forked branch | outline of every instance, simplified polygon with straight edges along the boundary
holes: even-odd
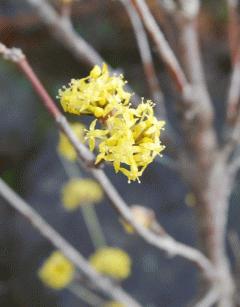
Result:
[[[71,245],[54,229],[27,203],[22,199],[7,185],[6,185],[2,179],[0,179],[0,195],[15,209],[21,214],[46,238],[52,243],[54,247],[61,251],[97,289],[101,291],[108,296],[116,300],[129,307],[141,307],[141,305],[125,292],[122,288],[111,283],[110,280],[97,273],[85,258]]]

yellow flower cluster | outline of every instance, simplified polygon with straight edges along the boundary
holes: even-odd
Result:
[[[58,290],[62,289],[68,285],[73,280],[74,276],[75,269],[73,265],[62,253],[58,251],[54,251],[46,260],[43,264],[38,273],[39,278],[41,279],[43,283],[52,288]]]
[[[75,161],[77,158],[77,154],[75,150],[72,145],[67,138],[63,133],[60,133],[58,147],[58,152],[65,158],[71,161]],[[74,123],[70,125],[72,126],[71,127],[74,132],[79,140],[79,141],[83,142],[84,140],[84,134],[85,126],[79,123]]]
[[[62,191],[62,203],[66,210],[71,211],[75,210],[76,209],[80,206],[88,204],[94,204],[100,202],[103,198],[103,192],[99,184],[93,180],[89,179],[74,178],[70,180],[63,186],[61,193]]]
[[[114,301],[111,301],[107,302],[105,305],[104,303],[104,307],[124,307],[124,305],[118,302]]]
[[[108,68],[105,63],[102,68],[96,65],[92,70],[88,76],[79,80],[73,79],[71,81],[68,88],[64,87],[63,89],[59,91],[59,96],[61,99],[61,103],[65,112],[67,112],[75,114],[80,115],[84,114],[93,115],[98,118],[104,117],[110,113],[114,108],[116,104],[128,104],[130,99],[131,95],[123,89],[125,82],[122,75],[118,77],[109,75]]]
[[[97,144],[99,152],[97,156],[96,163],[103,161],[112,162],[116,173],[121,172],[128,177],[129,181],[134,181],[139,179],[145,169],[164,148],[160,141],[160,132],[166,122],[160,121],[154,116],[153,104],[151,100],[144,101],[143,99],[136,109],[132,107],[130,102],[131,94],[124,90],[125,81],[122,75],[118,76],[110,76],[107,66],[104,64],[102,68],[95,66],[88,77],[78,80],[72,80],[68,88],[64,88],[58,92],[64,111],[80,115],[85,114],[92,115],[97,118],[92,121],[89,130],[85,136],[89,143],[90,150],[94,150]]]
[[[90,258],[90,262],[95,269],[99,272],[106,275],[119,280],[125,279],[130,275],[131,271],[131,260],[128,254],[124,251],[118,248],[108,247],[103,247],[105,248],[98,249]]]

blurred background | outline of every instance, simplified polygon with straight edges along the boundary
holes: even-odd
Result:
[[[0,173],[2,178],[7,182],[87,258],[94,250],[80,211],[67,213],[61,204],[60,191],[62,186],[68,179],[57,153],[58,133],[54,124],[30,86],[14,65],[0,59]],[[59,291],[50,290],[41,283],[37,276],[37,269],[53,249],[51,245],[34,230],[30,224],[0,199],[0,307],[62,307],[89,306],[84,302],[79,300],[67,290]],[[108,245],[119,247],[128,252],[133,261],[132,274],[123,284],[124,288],[140,301],[145,307],[176,307],[187,306],[198,290],[196,268],[182,258],[169,258],[163,253],[147,245],[135,235],[126,234],[116,215],[105,198],[96,208]],[[34,10],[23,0],[0,0],[0,40],[10,47],[14,46],[22,48],[36,72],[52,96],[56,98],[59,88],[68,83],[71,78],[80,78],[88,74],[90,67],[83,62],[77,62],[71,53],[52,37],[48,29],[44,26]],[[141,96],[150,97],[131,25],[124,9],[118,1],[100,0],[81,0],[74,4],[73,19],[76,30],[115,68],[121,69],[133,90]],[[188,188],[175,172],[168,167],[167,153],[160,162],[152,163],[145,172],[141,184],[135,183],[128,184],[124,176],[115,174],[111,166],[105,168],[108,175],[128,203],[143,205],[154,210],[159,221],[173,237],[182,242],[195,246],[197,242],[194,216],[191,208],[194,204],[189,196]],[[207,81],[214,101],[217,114],[216,126],[220,129],[220,125],[224,112],[224,100],[230,74],[229,50],[227,40],[227,13],[225,1],[203,1],[203,6],[199,20],[199,28]],[[154,47],[152,50],[161,86],[166,95],[169,115],[175,125],[174,100],[176,98],[163,65],[155,56]],[[239,187],[237,183],[232,199],[230,214],[229,229],[240,230],[238,219],[240,212],[239,203]],[[165,32],[170,34],[170,42],[175,49],[174,41],[177,35],[169,31],[169,23],[162,17],[157,1],[147,1]],[[68,117],[73,121],[78,121],[79,117]]]

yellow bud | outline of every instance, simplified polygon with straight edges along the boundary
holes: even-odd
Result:
[[[100,118],[98,117],[102,117],[104,112],[102,108],[98,107],[95,107],[94,109],[94,113],[95,117]]]
[[[108,247],[103,247],[105,248],[98,249],[90,258],[90,262],[93,267],[99,272],[106,275],[119,280],[125,279],[130,275],[131,271],[131,260],[128,254],[124,251],[118,248]]]
[[[74,276],[75,268],[71,262],[60,252],[58,251],[54,251],[47,259],[39,270],[38,275],[42,282],[48,286],[57,290],[63,289],[65,287],[73,280]]]

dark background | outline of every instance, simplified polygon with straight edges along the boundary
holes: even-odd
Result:
[[[30,86],[14,65],[0,60],[0,175],[34,207],[37,211],[87,257],[94,251],[80,212],[67,214],[62,208],[59,193],[61,186],[67,179],[56,153],[58,134],[52,120],[43,108]],[[54,248],[36,232],[28,222],[11,209],[4,201],[0,199],[0,307],[64,307],[87,306],[67,291],[55,292],[44,287],[38,279],[36,273],[43,260]],[[124,288],[139,300],[145,307],[176,307],[187,306],[197,293],[197,272],[194,266],[181,258],[170,259],[164,253],[149,246],[133,235],[127,235],[122,228],[115,213],[110,207],[108,201],[104,200],[97,208],[101,223],[109,245],[120,247],[129,252],[133,260],[133,271],[131,277],[123,283]],[[42,25],[35,12],[22,0],[0,0],[0,40],[10,46],[22,47],[33,67],[53,97],[57,95],[58,89],[72,78],[79,78],[87,74],[90,68],[84,63],[77,62],[69,52],[65,50],[61,44],[52,38],[47,28]],[[113,67],[122,69],[132,88],[140,95],[149,96],[134,37],[125,11],[117,1],[97,0],[77,1],[74,13],[74,23],[78,32],[92,44]],[[126,178],[121,175],[115,175],[112,167],[106,167],[106,171],[128,204],[140,204],[154,209],[158,219],[171,235],[179,241],[196,246],[197,242],[194,211],[186,205],[185,198],[189,192],[187,187],[175,172],[168,168],[166,154],[163,159],[150,165],[143,176],[141,184],[135,183],[128,184]],[[216,127],[220,132],[224,111],[224,104],[230,73],[230,68],[226,30],[227,12],[223,1],[205,1],[199,21],[201,44],[203,50],[206,75],[210,91],[214,101],[217,114]],[[175,118],[172,113],[175,97],[163,66],[156,56],[153,48],[160,83],[166,94],[169,112],[175,126]],[[240,213],[238,185],[236,185],[233,195],[228,229],[240,230],[238,217]],[[153,7],[157,17],[161,22],[161,14],[157,12],[155,1],[148,1]],[[78,117],[70,117],[76,121]]]

